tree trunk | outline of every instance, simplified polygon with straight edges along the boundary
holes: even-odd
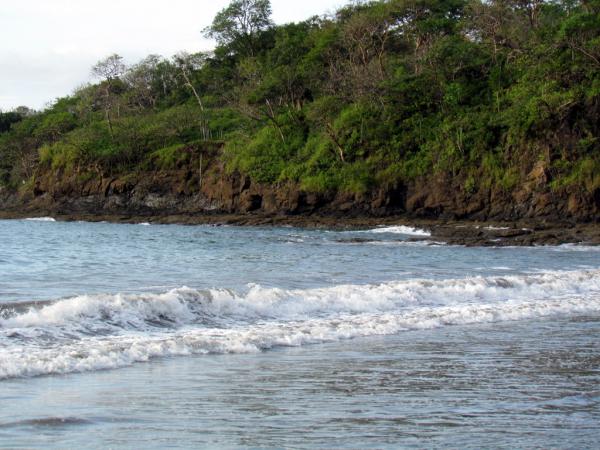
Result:
[[[190,79],[185,68],[182,68],[182,74],[187,85],[191,90],[200,108],[201,112],[201,124],[202,132],[204,140],[208,140],[209,134],[207,120],[206,122],[205,109],[202,100]]]
[[[327,123],[326,127],[327,129],[327,133],[332,141],[336,146],[338,153],[339,159],[340,157],[341,162],[345,163],[344,149],[343,148],[340,143],[334,130],[330,123]]]
[[[283,144],[286,144],[285,137],[281,128],[275,117],[275,114],[271,104],[268,98],[265,102],[268,108],[268,116],[269,118],[275,126],[278,131]]]

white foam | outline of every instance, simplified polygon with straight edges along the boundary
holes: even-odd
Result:
[[[311,319],[286,323],[262,323],[225,329],[214,328],[183,329],[178,331],[152,334],[129,334],[117,336],[85,338],[59,347],[43,348],[0,348],[0,378],[57,374],[118,368],[159,357],[198,354],[250,353],[281,346],[296,346],[321,343],[366,336],[397,334],[404,331],[436,328],[453,325],[464,325],[592,313],[597,315],[600,311],[600,296],[589,298],[576,297],[533,302],[509,302],[500,304],[459,305],[446,307],[418,308],[410,311],[378,314],[343,315],[335,318]]]
[[[386,233],[399,234],[413,236],[431,236],[431,233],[425,230],[403,225],[397,226],[380,227],[367,231],[374,233]]]
[[[408,241],[402,240],[384,241],[375,240],[362,243],[358,244],[362,244],[378,246],[388,246],[411,247],[449,247],[449,245],[444,242],[439,241],[425,240],[414,240]]]
[[[562,244],[557,246],[549,246],[544,248],[552,249],[556,251],[567,251],[596,252],[600,251],[600,245],[595,245],[577,244],[570,243],[566,244]]]
[[[413,279],[389,282],[376,285],[340,285],[323,288],[290,290],[249,285],[246,292],[240,293],[226,289],[197,290],[186,287],[174,289],[162,294],[146,294],[86,295],[62,300],[0,320],[1,328],[18,328],[73,325],[108,326],[136,329],[153,328],[147,322],[163,321],[168,324],[187,324],[206,317],[242,321],[268,318],[272,319],[291,320],[328,314],[382,312],[418,305],[445,305],[458,303],[547,297],[600,291],[600,270],[585,270],[570,272],[547,272],[523,276],[487,277],[470,277],[462,279],[439,280]]]
[[[393,334],[409,330],[553,316],[571,316],[581,314],[600,314],[600,270],[549,272],[531,275],[499,277],[475,277],[451,280],[404,280],[374,285],[342,285],[319,289],[287,290],[251,285],[244,294],[224,289],[201,290],[178,288],[162,294],[82,296],[61,300],[0,319],[0,378],[74,372],[121,367],[156,357],[193,354],[254,352],[278,346],[292,346],[318,343],[364,336]]]
[[[56,222],[56,219],[55,219],[51,217],[34,217],[32,218],[27,218],[24,220],[28,221],[47,222]]]

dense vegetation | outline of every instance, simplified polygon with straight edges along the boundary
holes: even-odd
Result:
[[[364,192],[378,186],[387,186],[441,173],[461,181],[465,193],[492,186],[513,190],[533,167],[542,164],[549,175],[549,188],[595,192],[600,186],[600,0],[391,0],[353,3],[330,17],[314,17],[304,22],[274,26],[271,20],[269,0],[235,0],[217,16],[206,33],[219,43],[213,53],[181,54],[169,59],[153,55],[128,68],[117,54],[107,58],[92,68],[98,83],[83,87],[39,113],[15,112],[0,114],[0,184],[12,187],[27,186],[40,169],[82,174],[110,174],[173,168],[191,152],[222,145],[226,168],[248,174],[260,183],[297,182],[306,190]]]

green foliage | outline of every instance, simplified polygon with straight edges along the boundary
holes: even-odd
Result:
[[[337,178],[333,174],[326,172],[322,172],[315,175],[305,175],[301,180],[300,187],[304,190],[310,192],[324,193],[325,192],[332,191],[337,188],[339,184]]]
[[[73,96],[60,99],[39,115],[27,110],[0,114],[0,183],[15,186],[32,177],[36,170],[119,173],[142,170],[171,170],[191,164],[198,147],[220,147],[227,169],[248,174],[257,182],[272,183],[295,182],[308,191],[328,192],[338,190],[361,194],[382,186],[391,186],[440,174],[459,178],[466,194],[492,188],[509,192],[519,188],[533,165],[541,159],[552,171],[552,189],[592,191],[598,187],[600,141],[600,8],[597,1],[518,2],[446,0],[385,0],[351,3],[330,17],[315,18],[299,23],[273,26],[269,0],[235,0],[217,16],[207,32],[219,44],[213,53],[166,59],[153,55],[126,69],[117,54],[95,65],[102,82],[79,89]]]
[[[149,154],[147,158],[147,163],[146,167],[150,169],[167,170],[171,170],[189,163],[190,159],[190,153],[182,151],[187,147],[182,144],[176,144],[174,145],[157,150]]]
[[[474,194],[477,190],[477,182],[474,176],[470,175],[465,181],[464,186],[464,191],[468,194]]]
[[[553,189],[558,190],[572,188],[579,188],[590,193],[593,193],[600,188],[600,160],[597,154],[595,158],[589,157],[571,163],[564,161],[558,161],[554,167],[559,173],[558,177],[552,181],[551,185]]]
[[[75,117],[71,114],[67,112],[57,112],[55,113],[47,114],[36,128],[32,135],[46,141],[53,141],[57,140],[66,133],[76,128],[77,124]]]
[[[232,166],[249,175],[258,182],[263,182],[272,183],[278,180],[282,171],[285,167],[289,154],[289,150],[285,144],[279,139],[277,130],[272,127],[264,127],[251,139],[241,135],[229,141],[225,148],[225,152],[231,154],[231,162]]]
[[[10,130],[12,124],[16,123],[22,120],[22,116],[17,113],[13,112],[3,113],[0,110],[0,133],[6,132]]]
[[[257,34],[272,25],[271,18],[271,6],[269,0],[233,0],[227,7],[219,12],[215,17],[211,26],[205,31],[207,36],[216,40],[220,46],[230,48],[234,51],[240,52],[249,55],[254,55],[257,49]]]

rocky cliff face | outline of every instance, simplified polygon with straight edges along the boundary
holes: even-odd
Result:
[[[145,216],[229,214],[298,215],[319,215],[337,217],[346,217],[404,215],[417,218],[465,219],[502,221],[525,219],[536,219],[558,222],[600,222],[600,189],[592,194],[554,192],[548,187],[549,177],[543,166],[536,166],[517,189],[510,193],[498,188],[483,189],[471,194],[466,194],[461,180],[442,177],[418,180],[409,184],[376,190],[367,194],[317,193],[304,192],[295,184],[266,185],[254,182],[249,177],[235,173],[227,174],[217,154],[205,160],[201,174],[196,160],[171,170],[141,172],[118,176],[108,176],[99,172],[66,173],[48,169],[37,174],[34,185],[17,193],[0,192],[0,210],[24,213],[75,215],[112,215]]]

